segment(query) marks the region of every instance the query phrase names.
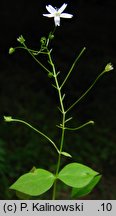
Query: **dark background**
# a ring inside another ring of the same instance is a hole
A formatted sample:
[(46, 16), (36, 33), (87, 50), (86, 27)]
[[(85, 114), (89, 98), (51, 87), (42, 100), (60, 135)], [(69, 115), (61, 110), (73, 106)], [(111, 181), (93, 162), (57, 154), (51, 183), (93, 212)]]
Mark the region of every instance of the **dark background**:
[[(116, 93), (116, 76), (115, 72), (116, 56), (115, 34), (116, 8), (116, 3), (114, 0), (110, 1), (106, 0), (80, 0), (74, 1), (68, 0), (68, 6), (65, 11), (74, 15), (73, 19), (61, 19), (61, 26), (56, 28), (55, 38), (52, 44), (54, 59), (58, 71), (61, 70), (61, 80), (65, 77), (69, 69), (75, 58), (84, 46), (87, 48), (73, 72), (64, 89), (66, 96), (66, 106), (75, 101), (90, 85), (99, 73), (101, 73), (107, 63), (111, 62), (114, 66), (114, 70), (102, 77), (90, 93), (82, 100), (80, 104), (71, 111), (71, 117), (73, 115), (72, 126), (77, 126), (89, 120), (95, 120), (95, 126), (88, 126), (80, 131), (72, 133), (73, 132), (66, 133), (65, 150), (73, 155), (73, 161), (81, 162), (95, 169), (103, 175), (102, 179), (98, 185), (91, 194), (83, 199), (116, 199), (116, 189), (115, 185), (116, 179), (116, 135), (115, 131), (116, 127), (116, 101), (115, 97)], [(8, 51), (10, 47), (14, 47), (18, 45), (17, 38), (22, 34), (26, 40), (26, 44), (31, 48), (39, 49), (40, 45), (40, 37), (47, 36), (54, 27), (53, 19), (49, 19), (41, 15), (46, 12), (45, 6), (49, 4), (60, 7), (65, 1), (39, 1), (35, 0), (31, 2), (23, 0), (17, 1), (5, 1), (1, 1), (0, 12), (0, 86), (0, 172), (1, 176), (0, 181), (0, 199), (13, 199), (17, 197), (7, 189), (20, 175), (30, 170), (34, 165), (43, 168), (54, 171), (57, 159), (56, 153), (52, 147), (46, 140), (23, 125), (12, 123), (13, 124), (4, 123), (3, 119), (3, 115), (10, 115), (15, 118), (19, 118), (31, 123), (39, 129), (47, 134), (59, 143), (60, 132), (55, 126), (60, 120), (59, 114), (57, 108), (58, 102), (55, 90), (51, 87), (52, 81), (29, 55), (24, 51), (18, 50), (13, 55), (9, 55)], [(69, 199), (69, 190), (60, 184), (58, 199)], [(69, 159), (63, 158), (62, 165), (72, 161)]]

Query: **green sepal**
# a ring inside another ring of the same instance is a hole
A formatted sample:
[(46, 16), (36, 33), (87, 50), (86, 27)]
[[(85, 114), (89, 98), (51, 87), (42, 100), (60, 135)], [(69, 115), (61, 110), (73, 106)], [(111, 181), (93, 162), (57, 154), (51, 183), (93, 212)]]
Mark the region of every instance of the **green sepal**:
[(65, 183), (66, 185), (77, 188), (82, 188), (89, 184), (94, 177), (99, 174), (99, 173), (93, 170), (87, 166), (84, 165), (79, 163), (71, 163), (67, 165), (59, 172), (58, 177), (58, 179)]
[(35, 169), (35, 171), (34, 172), (30, 172), (23, 175), (12, 185), (11, 184), (10, 189), (12, 189), (28, 195), (33, 196), (37, 196), (44, 193), (45, 192), (51, 188), (54, 182), (55, 178), (55, 176), (50, 172), (46, 170), (42, 169)]

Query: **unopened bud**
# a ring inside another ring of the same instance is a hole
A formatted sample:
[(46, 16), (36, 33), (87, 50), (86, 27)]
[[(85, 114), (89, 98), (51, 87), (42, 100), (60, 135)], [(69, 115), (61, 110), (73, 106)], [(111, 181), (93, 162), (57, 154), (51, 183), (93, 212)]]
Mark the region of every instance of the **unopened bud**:
[(51, 72), (49, 72), (48, 75), (49, 78), (52, 78), (53, 77), (53, 73)]
[(107, 72), (110, 71), (114, 69), (112, 64), (110, 63), (108, 63), (105, 68), (106, 73)]
[(25, 40), (23, 36), (22, 35), (18, 37), (17, 40), (19, 42), (22, 44), (24, 44)]
[(54, 36), (52, 32), (50, 32), (48, 37), (49, 39), (50, 40), (54, 39)]
[(11, 54), (15, 52), (15, 48), (11, 47), (9, 50), (9, 54)]
[(7, 122), (11, 122), (12, 121), (12, 117), (10, 116), (4, 116), (4, 120)]

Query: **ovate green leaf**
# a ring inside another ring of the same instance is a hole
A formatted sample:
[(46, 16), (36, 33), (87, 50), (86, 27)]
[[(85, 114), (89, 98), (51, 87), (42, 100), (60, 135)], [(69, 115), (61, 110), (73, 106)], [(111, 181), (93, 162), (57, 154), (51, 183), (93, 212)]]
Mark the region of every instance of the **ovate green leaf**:
[(51, 188), (54, 182), (55, 178), (55, 176), (50, 172), (43, 169), (35, 169), (35, 171), (34, 172), (30, 172), (21, 176), (10, 188), (16, 190), (25, 194), (27, 194), (31, 196), (37, 196), (44, 193), (45, 192)]
[(100, 180), (101, 179), (101, 175), (98, 175), (94, 177), (89, 184), (82, 188), (72, 188), (72, 192), (71, 196), (74, 197), (78, 198), (86, 195), (90, 193), (96, 185)]
[(98, 172), (95, 171), (90, 168), (89, 167), (79, 163), (71, 163), (67, 165), (59, 172), (58, 176), (58, 180), (59, 179), (67, 185), (73, 187), (77, 188), (81, 188), (89, 184), (93, 178), (97, 175), (98, 175)]

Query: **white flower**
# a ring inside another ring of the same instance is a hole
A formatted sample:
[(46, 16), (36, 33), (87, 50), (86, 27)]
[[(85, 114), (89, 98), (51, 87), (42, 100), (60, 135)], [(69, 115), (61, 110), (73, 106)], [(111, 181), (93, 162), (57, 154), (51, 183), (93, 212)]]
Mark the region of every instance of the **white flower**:
[(50, 5), (46, 6), (47, 11), (51, 14), (44, 14), (42, 15), (50, 18), (54, 17), (55, 26), (60, 26), (60, 18), (71, 18), (74, 16), (72, 14), (64, 13), (62, 13), (65, 9), (67, 6), (68, 5), (64, 3), (59, 9), (57, 8), (55, 8)]

